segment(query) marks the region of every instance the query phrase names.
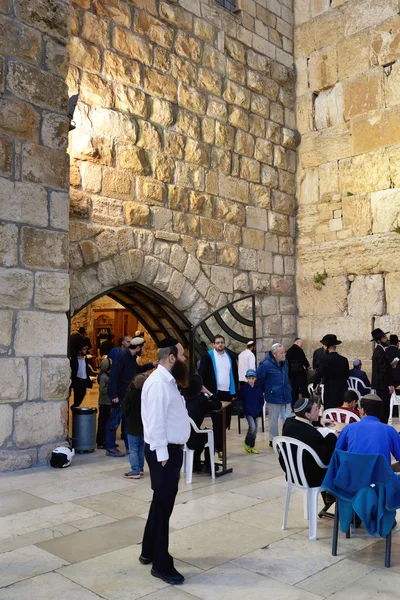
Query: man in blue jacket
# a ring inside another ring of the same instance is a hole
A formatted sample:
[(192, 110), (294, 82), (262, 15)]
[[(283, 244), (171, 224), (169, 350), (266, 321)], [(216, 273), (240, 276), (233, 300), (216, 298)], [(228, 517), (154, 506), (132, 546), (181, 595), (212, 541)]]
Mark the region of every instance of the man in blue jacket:
[(283, 424), (287, 418), (291, 416), (291, 396), (292, 392), (288, 376), (288, 364), (286, 358), (286, 353), (282, 344), (276, 343), (267, 354), (265, 358), (260, 364), (257, 370), (257, 380), (261, 384), (264, 394), (264, 398), (268, 405), (270, 446), (271, 448), (273, 438), (279, 435), (278, 426), (279, 418), (281, 418)]

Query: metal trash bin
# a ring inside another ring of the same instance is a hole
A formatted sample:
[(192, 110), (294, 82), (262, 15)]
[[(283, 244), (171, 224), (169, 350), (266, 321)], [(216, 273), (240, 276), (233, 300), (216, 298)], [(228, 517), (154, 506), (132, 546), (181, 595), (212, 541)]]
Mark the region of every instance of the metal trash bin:
[(84, 407), (72, 407), (73, 422), (72, 423), (72, 447), (79, 453), (86, 451), (94, 452), (96, 443), (96, 418), (97, 408), (93, 407), (88, 408)]

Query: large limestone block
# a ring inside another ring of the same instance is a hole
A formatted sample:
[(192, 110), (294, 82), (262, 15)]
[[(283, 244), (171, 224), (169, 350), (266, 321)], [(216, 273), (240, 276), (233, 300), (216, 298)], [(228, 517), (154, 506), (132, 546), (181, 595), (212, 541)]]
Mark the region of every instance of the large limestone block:
[(11, 436), (12, 432), (13, 410), (11, 405), (0, 405), (0, 447), (5, 441), (5, 440)]
[(61, 438), (65, 432), (65, 426), (68, 407), (66, 402), (49, 402), (45, 403), (35, 402), (23, 404), (16, 409), (14, 417), (14, 441), (19, 448), (25, 448), (50, 442)]
[(41, 397), (46, 400), (55, 400), (67, 398), (69, 394), (70, 378), (70, 365), (68, 359), (44, 358), (42, 364)]
[(18, 264), (18, 228), (15, 224), (1, 223), (0, 226), (0, 264), (1, 264), (7, 267), (11, 267)]
[(3, 358), (1, 363), (2, 367), (2, 380), (0, 388), (0, 403), (15, 402), (25, 401), (27, 389), (27, 375), (26, 364), (24, 360), (20, 358)]
[(379, 110), (362, 115), (352, 119), (351, 123), (352, 141), (354, 153), (358, 154), (397, 144), (400, 138), (400, 106), (396, 105), (383, 110)]
[(370, 65), (370, 53), (369, 32), (366, 31), (341, 40), (337, 43), (338, 75), (339, 81), (365, 71), (367, 71)]
[(342, 201), (343, 226), (345, 230), (351, 230), (354, 236), (364, 236), (370, 234), (372, 231), (372, 222), (371, 201), (370, 194), (357, 195), (359, 196), (343, 197)]
[(19, 451), (11, 450), (7, 449), (7, 450), (0, 451), (0, 471), (4, 472), (13, 471), (20, 469), (28, 468), (32, 466), (36, 461), (37, 457), (37, 453), (36, 449), (32, 449), (24, 451)]
[(302, 316), (317, 316), (321, 315), (332, 316), (342, 316), (347, 308), (347, 304), (348, 282), (346, 277), (328, 277), (325, 281), (325, 285), (321, 286), (321, 289), (317, 289), (313, 280), (309, 280), (302, 278), (297, 278), (297, 290), (299, 314)]
[(4, 346), (8, 346), (11, 344), (13, 313), (11, 310), (0, 310), (0, 345)]
[(384, 233), (393, 231), (395, 227), (400, 225), (400, 188), (395, 189), (389, 189), (378, 192), (371, 193), (372, 226), (372, 233)]
[(299, 205), (315, 205), (318, 203), (319, 193), (319, 186), (318, 169), (299, 170), (297, 180), (298, 187), (297, 192), (297, 197)]
[(38, 268), (47, 268), (52, 270), (67, 269), (68, 265), (68, 238), (67, 234), (26, 227), (22, 228), (22, 261), (27, 267)]
[(400, 315), (400, 296), (399, 292), (400, 286), (400, 272), (392, 272), (387, 274), (385, 280), (386, 302), (386, 306), (387, 312), (391, 315)]
[(328, 268), (330, 277), (339, 276), (347, 273), (351, 274), (368, 275), (386, 272), (400, 271), (400, 236), (396, 234), (377, 234), (375, 235), (349, 239), (341, 241), (337, 240), (321, 244), (298, 245), (297, 249), (298, 253), (297, 268), (299, 276), (311, 279), (316, 272), (322, 271), (321, 255), (324, 259), (324, 263)]
[(61, 314), (27, 311), (20, 311), (17, 316), (16, 332), (14, 345), (15, 353), (18, 356), (66, 355), (67, 351), (68, 321), (65, 314)]
[(41, 226), (47, 226), (48, 222), (47, 199), (47, 194), (45, 188), (39, 185), (32, 183), (27, 183), (13, 182), (6, 179), (0, 179), (0, 192), (2, 200), (0, 203), (0, 217), (1, 219)]
[(66, 312), (69, 308), (69, 276), (65, 273), (35, 273), (35, 291), (34, 302), (36, 307), (41, 309), (55, 311), (61, 311)]
[(338, 192), (339, 190), (338, 164), (337, 161), (332, 161), (334, 162), (327, 163), (320, 166), (318, 170), (319, 178), (319, 194), (321, 200), (326, 199), (330, 199), (332, 195)]
[(344, 106), (344, 118), (348, 120), (358, 115), (363, 115), (368, 112), (385, 106), (384, 91), (384, 76), (383, 69), (378, 68), (356, 76), (343, 82)]
[(387, 0), (383, 3), (379, 0), (357, 0), (354, 2), (350, 2), (346, 7), (344, 12), (345, 22), (344, 32), (346, 37), (349, 36), (366, 28), (382, 22), (389, 18), (398, 14), (398, 5), (397, 0)]
[(67, 157), (64, 151), (59, 151), (32, 143), (28, 143), (24, 145), (23, 156), (23, 177), (24, 181), (43, 184), (58, 189), (68, 189), (68, 164)]
[(0, 307), (5, 308), (28, 308), (31, 302), (33, 291), (33, 274), (29, 271), (18, 269), (10, 269), (0, 268)]
[(339, 185), (341, 196), (347, 196), (347, 194), (363, 194), (370, 191), (375, 191), (390, 188), (390, 183), (389, 160), (388, 154), (384, 149), (378, 151), (356, 156), (339, 161)]
[(310, 57), (308, 65), (309, 71), (309, 82), (311, 91), (316, 92), (332, 87), (338, 80), (337, 57), (336, 46), (330, 46), (314, 53)]
[(369, 276), (356, 276), (350, 287), (348, 299), (348, 314), (355, 317), (362, 316), (382, 315), (385, 311), (385, 300), (384, 281), (382, 275), (373, 275)]
[(341, 82), (329, 90), (321, 92), (315, 100), (315, 123), (318, 130), (325, 129), (337, 125), (339, 125), (344, 122), (344, 103), (343, 88)]
[(385, 65), (394, 62), (400, 58), (400, 17), (397, 16), (384, 22), (379, 24), (376, 28), (371, 30), (371, 39), (370, 43), (371, 57), (372, 64), (381, 65)]
[(233, 270), (228, 268), (217, 266), (211, 266), (211, 280), (220, 291), (222, 292), (233, 293)]
[(398, 61), (390, 66), (386, 72), (387, 76), (384, 78), (385, 94), (385, 101), (387, 107), (395, 105), (400, 102), (400, 61)]
[(300, 165), (304, 168), (314, 167), (324, 163), (352, 156), (353, 155), (352, 140), (350, 131), (346, 125), (342, 125), (319, 132), (310, 132), (303, 134), (300, 146), (298, 150)]

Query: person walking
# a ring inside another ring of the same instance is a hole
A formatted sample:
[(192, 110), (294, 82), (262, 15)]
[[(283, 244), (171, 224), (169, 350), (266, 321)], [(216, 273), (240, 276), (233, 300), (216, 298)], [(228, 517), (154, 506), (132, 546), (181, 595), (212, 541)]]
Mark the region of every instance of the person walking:
[(175, 502), (183, 459), (183, 448), (190, 435), (190, 423), (184, 400), (178, 389), (178, 384), (182, 387), (188, 387), (188, 370), (185, 363), (184, 348), (175, 338), (167, 338), (158, 343), (158, 367), (148, 378), (143, 386), (141, 410), (145, 444), (145, 455), (150, 472), (153, 495), (142, 543), (142, 552), (138, 560), (143, 564), (152, 564), (151, 574), (171, 585), (183, 583), (184, 577), (175, 569), (173, 558), (168, 552), (169, 540), (169, 521)]
[(335, 334), (326, 334), (321, 341), (324, 347), (325, 354), (320, 363), (316, 374), (314, 378), (314, 384), (318, 384), (323, 380), (324, 386), (323, 399), (324, 409), (336, 408), (339, 401), (343, 399), (344, 394), (348, 388), (349, 366), (348, 359), (338, 354), (336, 347), (342, 343)]
[(292, 392), (292, 411), (296, 401), (299, 399), (299, 394), (301, 398), (309, 398), (309, 393), (307, 387), (307, 372), (310, 367), (310, 365), (303, 350), (303, 340), (300, 338), (295, 338), (293, 345), (289, 349), (286, 356), (288, 362), (289, 376)]
[(286, 359), (286, 353), (283, 345), (279, 343), (275, 343), (267, 354), (265, 358), (260, 364), (257, 370), (256, 374), (264, 394), (265, 401), (267, 402), (269, 418), (269, 446), (272, 447), (272, 441), (279, 433), (278, 429), (279, 417), (283, 425), (287, 418), (292, 415), (291, 406), (292, 393), (288, 375), (288, 363)]
[(376, 344), (372, 357), (372, 388), (377, 396), (382, 400), (382, 410), (380, 416), (380, 422), (387, 424), (390, 412), (390, 397), (394, 390), (394, 384), (393, 369), (386, 354), (386, 349), (389, 344), (387, 333), (383, 332), (379, 327), (371, 332), (372, 339)]
[(255, 348), (255, 342), (250, 340), (247, 344), (246, 349), (241, 352), (238, 357), (238, 376), (240, 385), (244, 385), (246, 382), (246, 372), (250, 370), (256, 370), (256, 361), (254, 352)]
[(128, 441), (129, 453), (130, 471), (124, 474), (125, 479), (140, 479), (144, 472), (144, 448), (143, 425), (141, 415), (141, 398), (143, 385), (146, 379), (145, 374), (137, 374), (129, 386), (122, 405), (122, 413), (125, 418), (126, 428)]
[(78, 348), (77, 355), (71, 357), (70, 361), (71, 373), (71, 388), (74, 392), (74, 401), (71, 408), (78, 407), (81, 405), (88, 389), (92, 388), (92, 383), (89, 374), (89, 370), (88, 361), (86, 357), (88, 349), (88, 346), (81, 342), (81, 344)]
[[(108, 393), (111, 403), (111, 412), (106, 432), (106, 453), (108, 456), (119, 457), (126, 456), (116, 446), (116, 432), (121, 422), (122, 416), (121, 406), (129, 385), (137, 373), (141, 373), (153, 369), (157, 364), (157, 362), (149, 363), (142, 365), (137, 365), (137, 359), (142, 353), (145, 340), (138, 337), (131, 340), (129, 348), (120, 352), (117, 356), (114, 362), (110, 377)], [(124, 433), (123, 437), (127, 453), (129, 449), (127, 436), (124, 426), (123, 429)]]
[(250, 454), (259, 454), (259, 451), (255, 447), (258, 425), (258, 418), (262, 412), (264, 404), (264, 397), (263, 392), (260, 386), (256, 386), (257, 374), (254, 369), (251, 369), (246, 372), (245, 376), (247, 381), (239, 390), (239, 399), (241, 400), (244, 414), (248, 424), (248, 431), (244, 443), (245, 451)]
[[(212, 394), (217, 395), (219, 400), (232, 403), (237, 393), (238, 389), (238, 371), (237, 362), (234, 354), (230, 350), (226, 348), (225, 338), (219, 334), (214, 337), (213, 349), (208, 351), (201, 359), (199, 367), (199, 374), (202, 378), (205, 388), (209, 390)], [(222, 413), (214, 413), (212, 416), (214, 435), (215, 449), (221, 459), (222, 458), (223, 442)], [(232, 411), (232, 404), (226, 407), (226, 428), (230, 427)]]
[(109, 358), (105, 358), (101, 361), (100, 368), (100, 372), (98, 376), (99, 391), (98, 408), (99, 406), (98, 420), (97, 435), (96, 439), (97, 449), (105, 449), (106, 426), (110, 416), (111, 408), (110, 400), (108, 396), (108, 387), (111, 368), (111, 361)]

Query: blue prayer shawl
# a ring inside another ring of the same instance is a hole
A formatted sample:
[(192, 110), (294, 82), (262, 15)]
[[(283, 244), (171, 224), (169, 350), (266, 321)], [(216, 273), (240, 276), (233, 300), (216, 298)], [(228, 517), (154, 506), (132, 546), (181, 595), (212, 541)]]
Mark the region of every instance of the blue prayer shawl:
[[(236, 389), (233, 374), (232, 364), (232, 360), (230, 354), (227, 352), (225, 352), (229, 359), (230, 363), (230, 387), (229, 392), (233, 397), (236, 393)], [(209, 350), (208, 352), (211, 358), (213, 365), (215, 375), (216, 383), (217, 391), (218, 389), (218, 385), (217, 370), (214, 353), (214, 350)]]

